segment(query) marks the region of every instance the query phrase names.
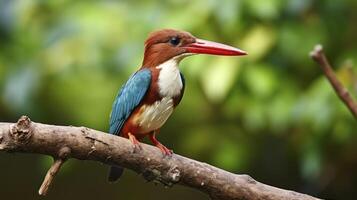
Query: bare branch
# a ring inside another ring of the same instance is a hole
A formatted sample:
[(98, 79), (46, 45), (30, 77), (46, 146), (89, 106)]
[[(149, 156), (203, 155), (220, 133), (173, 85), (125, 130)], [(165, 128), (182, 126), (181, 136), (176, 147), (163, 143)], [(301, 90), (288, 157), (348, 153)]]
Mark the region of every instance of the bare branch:
[(131, 169), (140, 174), (142, 174), (145, 179), (162, 183), (168, 186), (178, 184), (197, 189), (209, 195), (212, 199), (229, 200), (233, 199), (260, 200), (298, 200), (316, 200), (317, 198), (303, 194), (270, 186), (256, 181), (248, 175), (239, 175), (231, 173), (204, 163), (200, 162), (175, 154), (171, 158), (163, 157), (162, 153), (155, 147), (146, 144), (142, 144), (142, 150), (138, 152), (132, 153), (132, 145), (127, 139), (102, 132), (83, 127), (61, 126), (48, 125), (31, 122), (28, 117), (21, 117), (17, 123), (0, 123), (0, 151), (14, 152), (35, 153), (53, 156), (55, 161), (48, 173), (42, 186), (39, 193), (44, 195), (63, 162), (69, 157), (81, 160), (92, 160), (112, 165), (119, 165)]
[(335, 73), (329, 63), (324, 53), (322, 45), (316, 45), (313, 51), (309, 53), (311, 58), (312, 57), (314, 61), (318, 63), (323, 71), (325, 75), (334, 89), (336, 93), (343, 102), (347, 107), (356, 119), (357, 119), (357, 105), (356, 103), (351, 96), (348, 91), (337, 78)]
[(64, 147), (59, 150), (59, 154), (58, 158), (56, 158), (55, 157), (54, 162), (51, 167), (48, 171), (42, 184), (39, 190), (39, 195), (41, 195), (45, 196), (47, 193), (49, 188), (52, 183), (54, 178), (59, 171), (61, 167), (64, 163), (68, 157), (70, 153), (70, 148), (66, 147)]

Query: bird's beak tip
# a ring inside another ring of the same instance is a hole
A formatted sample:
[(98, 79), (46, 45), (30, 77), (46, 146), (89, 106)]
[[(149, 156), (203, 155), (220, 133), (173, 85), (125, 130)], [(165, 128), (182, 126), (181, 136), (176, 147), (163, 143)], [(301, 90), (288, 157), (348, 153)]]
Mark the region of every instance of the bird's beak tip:
[(229, 56), (239, 56), (248, 55), (248, 53), (247, 52), (237, 48), (227, 45), (215, 42), (200, 39), (196, 39), (196, 41), (195, 42), (190, 44), (185, 47), (187, 51), (191, 53), (202, 54), (220, 55)]

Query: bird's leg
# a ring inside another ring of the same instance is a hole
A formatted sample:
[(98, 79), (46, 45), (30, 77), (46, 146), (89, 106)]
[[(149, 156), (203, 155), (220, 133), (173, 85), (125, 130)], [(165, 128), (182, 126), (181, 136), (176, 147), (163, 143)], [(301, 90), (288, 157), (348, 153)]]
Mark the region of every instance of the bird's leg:
[(142, 150), (142, 148), (140, 144), (140, 143), (133, 134), (129, 132), (128, 135), (129, 140), (130, 140), (133, 145), (133, 150), (134, 148), (133, 152), (139, 152), (137, 151)]
[(173, 151), (169, 149), (159, 142), (156, 138), (156, 133), (155, 131), (151, 133), (150, 132), (149, 137), (150, 139), (154, 145), (160, 149), (165, 156), (171, 156), (173, 152)]

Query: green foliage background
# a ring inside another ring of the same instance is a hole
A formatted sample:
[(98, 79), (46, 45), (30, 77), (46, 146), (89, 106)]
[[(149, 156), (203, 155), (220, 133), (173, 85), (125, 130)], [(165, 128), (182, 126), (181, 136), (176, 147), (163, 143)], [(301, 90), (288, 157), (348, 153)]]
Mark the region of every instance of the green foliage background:
[[(112, 102), (117, 91), (131, 73), (140, 67), (143, 51), (143, 42), (149, 32), (162, 28), (173, 28), (186, 30), (201, 38), (231, 44), (249, 52), (249, 56), (237, 58), (231, 57), (195, 56), (181, 62), (181, 68), (186, 77), (187, 86), (183, 101), (174, 114), (162, 129), (159, 139), (177, 153), (199, 160), (236, 173), (246, 173), (265, 183), (330, 199), (353, 199), (357, 194), (357, 132), (357, 122), (337, 97), (317, 66), (311, 61), (308, 54), (316, 43), (322, 43), (339, 77), (352, 94), (356, 95), (357, 81), (354, 63), (357, 57), (357, 0), (269, 0), (204, 0), (138, 1), (0, 0), (0, 121), (14, 121), (22, 115), (29, 115), (33, 121), (53, 124), (85, 126), (104, 131), (108, 130), (108, 119)], [(146, 182), (136, 174), (127, 171), (120, 183), (112, 185), (106, 183), (107, 166), (96, 163), (69, 160), (59, 175), (47, 199), (208, 199), (203, 193), (179, 186), (169, 189)], [(0, 194), (7, 199), (39, 199), (36, 192), (51, 162), (50, 158), (36, 155), (10, 154), (0, 153)]]

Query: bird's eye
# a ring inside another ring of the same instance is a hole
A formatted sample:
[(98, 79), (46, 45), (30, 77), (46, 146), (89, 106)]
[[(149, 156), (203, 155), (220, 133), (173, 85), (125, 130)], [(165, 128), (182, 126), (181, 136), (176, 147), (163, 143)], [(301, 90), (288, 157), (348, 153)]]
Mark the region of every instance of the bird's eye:
[(169, 43), (173, 45), (173, 46), (177, 46), (180, 42), (180, 38), (178, 37), (172, 37), (171, 39), (170, 37)]

